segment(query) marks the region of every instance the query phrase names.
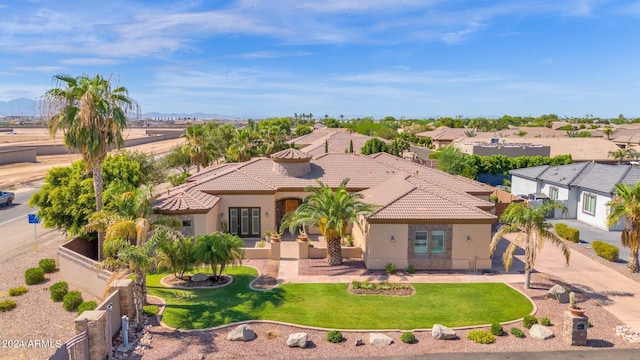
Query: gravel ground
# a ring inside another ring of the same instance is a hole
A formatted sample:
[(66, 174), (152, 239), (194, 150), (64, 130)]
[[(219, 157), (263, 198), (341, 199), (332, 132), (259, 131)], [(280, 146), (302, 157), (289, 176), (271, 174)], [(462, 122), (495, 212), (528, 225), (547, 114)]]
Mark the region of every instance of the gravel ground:
[[(544, 274), (534, 273), (532, 279), (532, 289), (524, 290), (521, 283), (514, 286), (532, 298), (537, 308), (536, 317), (549, 317), (553, 325), (550, 328), (556, 336), (546, 341), (536, 340), (528, 336), (521, 340), (510, 335), (498, 337), (496, 343), (489, 345), (476, 344), (465, 338), (469, 330), (457, 330), (459, 339), (447, 341), (433, 339), (429, 331), (415, 332), (418, 343), (409, 345), (399, 341), (401, 332), (382, 332), (395, 340), (391, 346), (380, 348), (371, 345), (355, 346), (356, 339), (361, 339), (368, 343), (369, 332), (344, 332), (345, 341), (339, 344), (333, 344), (325, 341), (326, 331), (303, 328), (279, 324), (255, 322), (250, 325), (258, 335), (256, 340), (244, 343), (227, 341), (225, 336), (236, 326), (231, 326), (219, 329), (193, 332), (183, 332), (170, 330), (159, 326), (153, 326), (148, 330), (152, 340), (149, 348), (144, 353), (132, 358), (153, 359), (260, 359), (325, 358), (343, 358), (359, 356), (383, 356), (414, 355), (430, 353), (465, 352), (483, 352), (577, 350), (612, 348), (640, 348), (640, 344), (629, 342), (616, 336), (614, 330), (621, 322), (586, 296), (577, 295), (580, 305), (586, 308), (592, 327), (588, 333), (588, 342), (586, 347), (572, 347), (564, 344), (561, 332), (563, 313), (567, 306), (546, 298), (547, 290), (556, 283), (563, 283), (559, 280)], [(287, 336), (297, 332), (307, 332), (310, 346), (306, 349), (290, 348), (286, 345)], [(506, 331), (515, 326), (523, 330), (528, 335), (528, 331), (519, 323), (504, 325)], [(350, 270), (346, 266), (341, 270), (357, 272), (363, 270), (358, 268)], [(252, 266), (260, 267), (253, 262)]]
[[(50, 299), (49, 286), (62, 280), (58, 271), (50, 274), (45, 274), (46, 281), (41, 284), (28, 286), (28, 293), (17, 297), (9, 297), (8, 292), (10, 288), (24, 285), (24, 273), (26, 269), (38, 266), (39, 259), (48, 258), (58, 259), (57, 252), (58, 242), (53, 241), (39, 247), (38, 252), (30, 251), (9, 260), (0, 262), (0, 300), (9, 299), (16, 301), (17, 307), (9, 312), (0, 312), (0, 359), (47, 359), (55, 353), (57, 347), (75, 335), (74, 320), (77, 316), (77, 311), (67, 312), (62, 307), (62, 303), (54, 302)], [(84, 300), (98, 300), (83, 291)], [(77, 290), (70, 287), (70, 290)]]

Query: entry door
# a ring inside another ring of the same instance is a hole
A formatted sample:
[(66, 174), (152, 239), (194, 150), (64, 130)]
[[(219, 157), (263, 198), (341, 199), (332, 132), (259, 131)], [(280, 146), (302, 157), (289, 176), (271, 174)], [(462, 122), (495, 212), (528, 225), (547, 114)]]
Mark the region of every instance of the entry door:
[(260, 208), (229, 208), (229, 230), (231, 234), (240, 236), (241, 237), (253, 237), (255, 236), (260, 237)]
[(299, 205), (299, 200), (297, 199), (288, 199), (286, 200), (285, 201), (285, 214), (293, 211), (297, 210), (297, 209)]

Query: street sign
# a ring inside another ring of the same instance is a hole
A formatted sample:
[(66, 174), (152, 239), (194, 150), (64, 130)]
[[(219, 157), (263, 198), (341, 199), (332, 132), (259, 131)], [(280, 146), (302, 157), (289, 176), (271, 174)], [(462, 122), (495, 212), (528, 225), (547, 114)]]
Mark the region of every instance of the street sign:
[(40, 221), (36, 214), (32, 213), (29, 213), (28, 216), (28, 223), (31, 224), (39, 224), (40, 222)]

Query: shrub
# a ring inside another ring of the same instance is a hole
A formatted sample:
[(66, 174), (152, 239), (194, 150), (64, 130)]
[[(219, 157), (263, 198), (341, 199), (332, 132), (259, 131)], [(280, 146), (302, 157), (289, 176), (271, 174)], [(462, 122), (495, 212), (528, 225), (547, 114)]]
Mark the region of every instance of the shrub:
[(410, 274), (414, 274), (415, 273), (415, 269), (413, 265), (409, 265), (406, 269), (406, 272)]
[(15, 301), (9, 299), (5, 299), (5, 300), (0, 301), (0, 312), (4, 312), (9, 311), (15, 308), (17, 306), (16, 305)]
[(489, 332), (485, 330), (472, 330), (468, 333), (467, 338), (470, 340), (480, 344), (490, 344), (495, 342), (496, 340), (495, 336)]
[(146, 305), (144, 306), (143, 307), (143, 312), (146, 316), (150, 317), (158, 315), (159, 309), (157, 305)]
[(56, 268), (56, 264), (54, 259), (50, 258), (46, 258), (48, 259), (41, 259), (39, 262), (39, 267), (43, 269), (44, 273), (50, 273), (54, 272)]
[(400, 339), (403, 343), (412, 344), (416, 342), (416, 340), (415, 335), (411, 332), (403, 332), (401, 335)]
[(81, 293), (78, 291), (69, 291), (63, 298), (63, 308), (68, 311), (72, 311), (78, 308), (79, 305), (83, 303), (83, 299)]
[(560, 237), (573, 242), (575, 243), (579, 243), (579, 238), (580, 234), (578, 229), (573, 228), (569, 227), (565, 224), (561, 223), (557, 223), (555, 226), (555, 233)]
[(545, 326), (550, 326), (552, 325), (550, 319), (546, 317), (542, 317), (540, 320), (540, 324), (544, 325)]
[(596, 254), (601, 257), (613, 262), (617, 260), (619, 256), (619, 248), (613, 245), (606, 243), (602, 241), (596, 240), (591, 243), (593, 249)]
[(525, 336), (524, 332), (520, 329), (515, 327), (513, 327), (510, 329), (510, 333), (514, 336), (518, 338), (524, 338)]
[(97, 303), (96, 301), (85, 301), (87, 302), (82, 302), (78, 307), (78, 315), (82, 314), (85, 311), (95, 310), (96, 309), (98, 304)]
[(44, 275), (44, 271), (42, 268), (38, 267), (39, 268), (30, 268), (25, 271), (25, 283), (28, 285), (32, 285), (40, 283), (44, 281), (45, 280)]
[(392, 274), (395, 273), (396, 269), (396, 268), (395, 264), (391, 263), (388, 263), (385, 268), (385, 269), (388, 274)]
[(502, 326), (501, 324), (496, 322), (491, 324), (491, 334), (495, 335), (496, 336), (500, 336), (504, 335), (504, 331)]
[(9, 289), (9, 292), (8, 292), (10, 296), (19, 296), (25, 294), (28, 290), (29, 289), (25, 286), (20, 286), (18, 287), (17, 287)]
[(54, 284), (49, 288), (50, 292), (51, 299), (56, 302), (58, 302), (62, 301), (64, 297), (68, 292), (68, 285), (66, 282), (62, 281)]
[(327, 341), (331, 342), (332, 343), (339, 343), (343, 341), (343, 337), (341, 332), (337, 330), (332, 330), (327, 333)]
[(361, 282), (357, 280), (353, 280), (352, 283), (352, 288), (355, 289), (360, 289), (362, 285), (362, 283)]
[(528, 315), (523, 318), (523, 326), (528, 329), (530, 329), (534, 324), (538, 324), (538, 320), (535, 316), (529, 315)]

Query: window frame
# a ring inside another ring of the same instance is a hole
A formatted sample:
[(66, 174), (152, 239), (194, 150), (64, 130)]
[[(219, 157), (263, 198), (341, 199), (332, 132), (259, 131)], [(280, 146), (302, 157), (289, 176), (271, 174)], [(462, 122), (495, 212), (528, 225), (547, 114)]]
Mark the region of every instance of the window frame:
[[(584, 193), (583, 196), (582, 212), (591, 215), (595, 215), (597, 203), (597, 195), (596, 195), (592, 193)], [(591, 208), (591, 199), (593, 199), (593, 205), (591, 210)]]
[[(429, 254), (429, 235), (430, 231), (426, 230), (418, 230), (420, 231), (415, 231), (414, 236), (414, 254), (418, 254), (423, 255)], [(418, 234), (424, 235), (424, 240), (420, 239), (420, 244), (418, 244)], [(420, 249), (419, 251), (417, 250)]]
[(549, 189), (549, 198), (552, 200), (558, 200), (559, 192), (559, 188), (555, 186), (550, 186)]

